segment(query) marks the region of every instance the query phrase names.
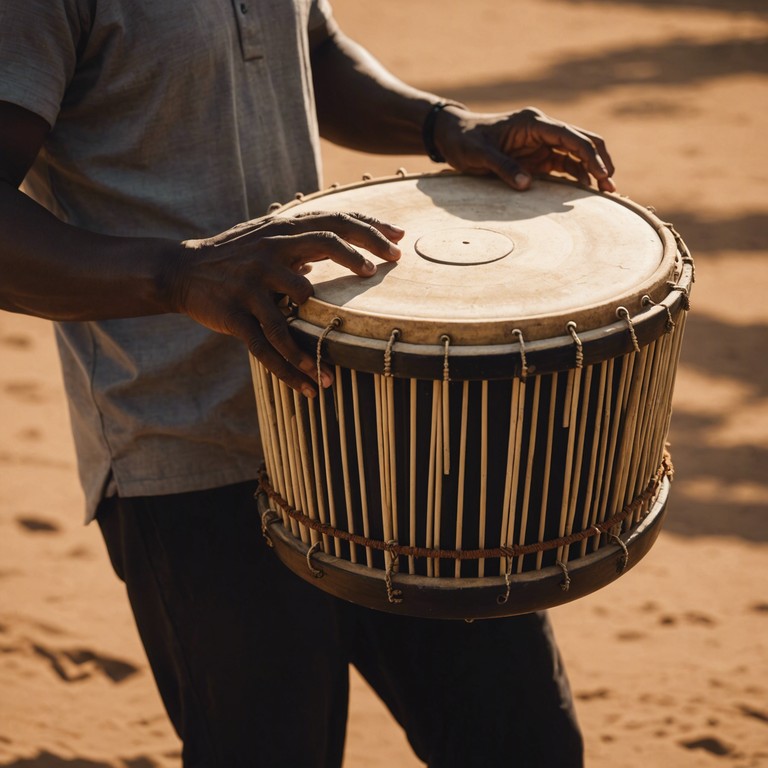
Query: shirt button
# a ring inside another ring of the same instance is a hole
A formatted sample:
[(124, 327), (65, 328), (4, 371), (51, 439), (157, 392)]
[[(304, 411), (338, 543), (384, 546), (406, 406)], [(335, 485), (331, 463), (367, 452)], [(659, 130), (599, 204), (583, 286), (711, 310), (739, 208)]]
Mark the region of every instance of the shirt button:
[(241, 3), (240, 6), (240, 10), (242, 14), (246, 14), (248, 11), (248, 7), (245, 3)]

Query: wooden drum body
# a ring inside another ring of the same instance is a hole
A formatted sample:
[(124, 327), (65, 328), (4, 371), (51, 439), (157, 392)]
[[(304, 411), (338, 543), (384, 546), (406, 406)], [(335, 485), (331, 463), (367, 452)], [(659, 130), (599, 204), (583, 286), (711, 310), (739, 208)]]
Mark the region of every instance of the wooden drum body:
[(658, 535), (666, 504), (671, 469), (665, 447), (675, 375), (693, 273), (693, 261), (674, 229), (631, 201), (555, 181), (538, 181), (527, 193), (515, 193), (496, 180), (438, 174), (394, 177), (327, 191), (295, 201), (280, 212), (289, 215), (318, 210), (363, 212), (405, 228), (402, 258), (397, 264), (380, 264), (374, 278), (359, 278), (331, 262), (320, 262), (309, 275), (316, 295), (294, 312), (291, 331), (303, 347), (335, 368), (335, 384), (312, 401), (299, 396), (253, 360), (253, 376), (266, 460), (259, 503), (265, 531), (280, 558), (296, 573), (332, 594), (367, 606), (410, 615), (467, 619), (524, 613), (562, 603), (606, 585), (643, 556)]

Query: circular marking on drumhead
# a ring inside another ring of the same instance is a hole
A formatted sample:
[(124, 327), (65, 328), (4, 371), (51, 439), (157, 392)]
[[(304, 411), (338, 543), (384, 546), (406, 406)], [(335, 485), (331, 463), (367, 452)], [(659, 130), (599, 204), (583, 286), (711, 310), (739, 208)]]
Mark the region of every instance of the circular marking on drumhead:
[(415, 243), (415, 250), (423, 258), (436, 263), (458, 265), (473, 265), (484, 264), (500, 260), (508, 255), (514, 250), (515, 244), (509, 237), (493, 230), (475, 227), (473, 228), (451, 228), (435, 231), (421, 236)]

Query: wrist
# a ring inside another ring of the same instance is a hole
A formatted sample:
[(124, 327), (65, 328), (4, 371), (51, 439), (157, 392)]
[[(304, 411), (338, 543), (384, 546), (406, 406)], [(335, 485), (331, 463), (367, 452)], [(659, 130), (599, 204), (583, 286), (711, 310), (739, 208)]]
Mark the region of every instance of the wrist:
[(178, 313), (184, 313), (185, 300), (188, 289), (189, 275), (191, 264), (195, 256), (195, 251), (201, 247), (203, 241), (166, 241), (158, 244), (158, 267), (154, 283), (157, 300), (165, 312)]
[(456, 116), (456, 110), (466, 111), (466, 107), (458, 102), (441, 100), (432, 105), (423, 122), (422, 129), (422, 139), (427, 156), (434, 162), (441, 163), (447, 162), (443, 149), (444, 142), (441, 140), (445, 130), (439, 130), (438, 123), (440, 128), (444, 129), (447, 115)]

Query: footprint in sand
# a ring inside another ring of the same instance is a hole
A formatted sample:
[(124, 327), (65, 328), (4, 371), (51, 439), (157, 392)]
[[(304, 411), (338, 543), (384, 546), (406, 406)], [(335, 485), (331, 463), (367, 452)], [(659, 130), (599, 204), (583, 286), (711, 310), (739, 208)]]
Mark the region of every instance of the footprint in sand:
[(690, 750), (702, 750), (714, 755), (721, 757), (733, 754), (733, 749), (725, 744), (719, 739), (715, 737), (704, 737), (702, 738), (680, 742), (680, 745)]
[(580, 701), (586, 701), (606, 699), (610, 698), (611, 694), (610, 690), (606, 688), (599, 688), (591, 691), (583, 691), (575, 693), (575, 698)]
[(29, 403), (39, 403), (44, 402), (46, 398), (37, 382), (23, 381), (12, 381), (3, 385), (2, 391), (7, 395), (21, 401)]
[(41, 440), (43, 436), (42, 430), (35, 428), (25, 428), (17, 433), (18, 439), (27, 442), (36, 442)]
[(57, 524), (44, 519), (31, 516), (17, 516), (16, 521), (21, 527), (30, 532), (35, 533), (59, 533), (61, 529)]
[[(23, 758), (10, 763), (3, 764), (3, 768), (112, 768), (113, 763), (96, 762), (82, 758), (77, 758), (71, 759), (62, 757), (47, 751), (43, 750), (36, 755), (28, 758)], [(149, 768), (155, 768), (156, 764), (150, 761), (144, 763)]]
[(11, 348), (21, 350), (31, 348), (33, 344), (32, 340), (30, 337), (20, 334), (8, 334), (0, 337), (0, 345)]
[(103, 656), (87, 649), (56, 650), (34, 643), (30, 646), (35, 654), (48, 661), (56, 674), (63, 680), (67, 682), (75, 682), (90, 678), (97, 674), (102, 674), (115, 683), (120, 683), (138, 672), (139, 668), (129, 662), (111, 657)]
[(713, 626), (718, 623), (715, 619), (705, 614), (697, 612), (687, 612), (682, 616), (687, 623), (703, 626)]
[(756, 709), (746, 705), (740, 705), (738, 708), (744, 716), (756, 719), (760, 721), (768, 724), (768, 712)]

